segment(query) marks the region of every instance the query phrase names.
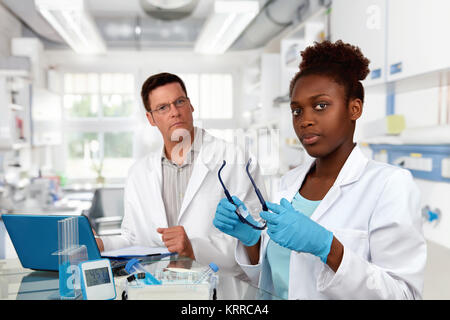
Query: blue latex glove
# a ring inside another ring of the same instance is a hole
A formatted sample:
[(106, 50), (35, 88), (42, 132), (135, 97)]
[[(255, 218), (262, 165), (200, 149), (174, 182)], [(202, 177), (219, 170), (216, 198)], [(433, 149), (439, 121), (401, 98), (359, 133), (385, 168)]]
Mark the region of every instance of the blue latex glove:
[(282, 246), (298, 252), (307, 252), (319, 257), (322, 262), (326, 263), (328, 254), (329, 254), (334, 234), (323, 227), (303, 214), (295, 210), (289, 201), (284, 198), (280, 201), (280, 205), (268, 202), (266, 202), (267, 206), (273, 213), (264, 211), (260, 213), (261, 218), (267, 221), (268, 234), (272, 240)]
[[(214, 226), (223, 232), (240, 240), (245, 246), (252, 246), (256, 244), (260, 237), (262, 231), (255, 229), (239, 220), (239, 218), (235, 212), (236, 206), (229, 202), (226, 197), (220, 200), (220, 201), (217, 207), (215, 216), (213, 222)], [(247, 209), (242, 201), (235, 196), (231, 196), (237, 207), (242, 206), (246, 211)], [(249, 213), (245, 220), (258, 226), (258, 224)]]

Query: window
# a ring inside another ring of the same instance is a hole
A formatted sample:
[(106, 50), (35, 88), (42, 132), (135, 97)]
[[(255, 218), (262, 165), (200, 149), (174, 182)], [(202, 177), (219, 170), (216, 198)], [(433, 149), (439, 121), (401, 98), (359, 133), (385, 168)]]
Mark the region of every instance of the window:
[(104, 145), (103, 168), (106, 177), (114, 177), (112, 176), (126, 177), (129, 169), (133, 162), (133, 132), (109, 132), (104, 134)]
[(98, 156), (99, 142), (99, 134), (95, 132), (85, 132), (81, 133), (73, 132), (69, 132), (67, 135), (67, 140), (68, 156), (66, 164), (66, 173), (69, 178), (86, 179), (95, 179), (97, 176), (96, 167), (99, 167), (100, 162)]
[(230, 143), (236, 142), (235, 141), (235, 133), (233, 129), (207, 129), (206, 131), (212, 135), (216, 137), (220, 138)]
[(135, 99), (134, 98), (134, 78), (132, 74), (111, 73), (97, 74), (93, 73), (83, 74), (66, 73), (64, 76), (64, 104), (67, 119), (79, 118), (112, 117), (127, 117), (131, 116), (134, 110)]
[(233, 89), (232, 74), (221, 73), (219, 74), (179, 74), (185, 83), (187, 91), (194, 109), (194, 119), (231, 119), (233, 116)]
[(135, 97), (135, 86), (133, 74), (121, 73), (65, 73), (64, 78), (64, 93), (63, 98), (65, 126), (66, 164), (66, 176), (72, 180), (93, 180), (101, 176), (107, 179), (122, 179), (126, 177), (129, 168), (133, 161), (133, 129), (137, 122), (135, 115), (137, 108), (137, 103)]

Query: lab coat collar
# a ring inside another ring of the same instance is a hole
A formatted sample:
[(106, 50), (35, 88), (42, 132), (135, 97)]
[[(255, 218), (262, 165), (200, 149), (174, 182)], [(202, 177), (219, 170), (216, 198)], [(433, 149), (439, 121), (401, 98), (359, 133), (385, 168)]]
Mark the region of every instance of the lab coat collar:
[[(154, 152), (149, 155), (147, 160), (148, 164), (147, 168), (151, 171), (156, 169), (160, 171), (159, 176), (162, 178), (161, 162), (163, 158), (167, 158), (165, 154), (165, 148), (163, 144), (161, 152)], [(194, 127), (194, 141), (192, 145), (192, 151), (200, 153), (203, 145), (204, 137), (208, 135), (208, 134), (204, 129), (200, 128)]]
[(358, 146), (356, 145), (353, 149), (340, 171), (338, 177), (333, 185), (322, 200), (319, 205), (311, 216), (311, 218), (317, 221), (320, 218), (328, 212), (330, 208), (340, 196), (342, 191), (341, 189), (342, 187), (353, 183), (359, 180), (363, 173), (366, 167), (368, 160), (364, 155)]
[[(178, 223), (180, 223), (183, 215), (196, 194), (200, 188), (205, 178), (209, 172), (215, 170), (216, 166), (216, 163), (211, 161), (205, 162), (205, 153), (207, 154), (214, 153), (214, 149), (216, 145), (215, 141), (217, 141), (205, 131), (203, 129), (199, 129), (199, 139), (206, 139), (196, 146), (201, 146), (199, 153), (195, 162), (194, 163), (194, 167), (186, 189), (185, 195), (182, 204), (178, 218)], [(212, 140), (212, 143), (207, 142)], [(197, 134), (196, 137), (197, 140)]]
[[(338, 198), (341, 192), (341, 187), (358, 181), (364, 171), (369, 160), (364, 155), (357, 144), (353, 149), (340, 171), (336, 181), (327, 193), (311, 217), (312, 219), (316, 220), (324, 214), (327, 210)], [(305, 162), (305, 164), (294, 169), (290, 173), (286, 178), (284, 185), (286, 187), (285, 191), (280, 194), (280, 200), (282, 196), (291, 201), (298, 191), (311, 167), (315, 164), (315, 158), (308, 158)]]
[[(194, 139), (189, 151), (188, 155), (189, 156), (185, 158), (183, 163), (180, 167), (185, 165), (189, 159), (189, 161), (194, 161), (196, 154), (197, 156), (200, 151), (203, 143), (203, 137), (205, 132), (204, 130), (200, 128), (194, 127)], [(173, 162), (167, 158), (164, 144), (163, 144), (161, 152), (161, 161), (166, 161)]]
[[(179, 222), (182, 215), (203, 181), (209, 169), (202, 161), (199, 161), (203, 147), (203, 136), (208, 134), (202, 128), (195, 128), (195, 136), (193, 146), (194, 152), (199, 152), (197, 159), (194, 163), (194, 167), (186, 191), (183, 201), (178, 220)], [(155, 216), (154, 219), (157, 219), (156, 223), (162, 227), (166, 227), (168, 226), (165, 208), (161, 192), (162, 192), (162, 156), (164, 153), (164, 146), (161, 152), (155, 152), (149, 155), (147, 160), (148, 162), (147, 168), (150, 172), (152, 183), (155, 189), (156, 190), (160, 190), (153, 195), (158, 198), (153, 205), (157, 208), (156, 212), (162, 212), (162, 216)]]
[(152, 218), (155, 225), (159, 226), (164, 228), (168, 226), (167, 218), (164, 204), (161, 191), (162, 189), (162, 177), (161, 154), (158, 152), (150, 154), (147, 160), (149, 164), (145, 167), (149, 172), (150, 181), (148, 182), (151, 184), (154, 191), (152, 195), (154, 200), (151, 205), (152, 207), (152, 212), (158, 213), (160, 212), (162, 214), (152, 214)]
[(341, 169), (339, 174), (335, 182), (335, 186), (336, 185), (342, 186), (350, 184), (359, 180), (365, 169), (368, 162), (368, 158), (364, 155), (357, 144), (352, 151)]
[(315, 162), (315, 158), (308, 157), (305, 161), (303, 165), (301, 165), (287, 173), (281, 187), (280, 199), (284, 197), (291, 202), (295, 195), (298, 192), (304, 180), (306, 175), (309, 171), (312, 166)]

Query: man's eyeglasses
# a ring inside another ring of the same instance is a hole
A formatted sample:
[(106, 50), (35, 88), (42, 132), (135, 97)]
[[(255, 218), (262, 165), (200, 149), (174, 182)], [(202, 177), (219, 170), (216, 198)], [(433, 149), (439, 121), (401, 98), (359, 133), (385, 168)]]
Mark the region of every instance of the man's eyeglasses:
[(151, 113), (155, 112), (162, 115), (168, 113), (172, 104), (177, 108), (182, 108), (188, 105), (189, 103), (189, 98), (187, 97), (180, 97), (178, 98), (172, 102), (165, 104), (163, 104), (159, 106), (154, 110), (148, 111)]
[[(264, 211), (268, 211), (265, 201), (260, 191), (257, 187), (249, 171), (249, 167), (252, 159), (250, 158), (246, 166), (246, 170), (259, 200), (262, 206), (262, 210)], [(262, 230), (266, 228), (267, 222), (266, 222), (261, 226), (256, 226), (250, 222), (245, 219), (246, 218), (241, 215), (239, 207), (237, 208), (235, 212), (238, 216), (239, 220), (244, 223), (251, 226), (253, 228), (258, 230)], [(224, 167), (226, 165), (226, 161), (224, 160), (222, 165), (218, 172), (218, 177), (221, 184), (224, 190), (224, 192), (229, 202), (237, 206), (234, 202), (229, 192), (225, 186), (221, 178), (221, 171)]]

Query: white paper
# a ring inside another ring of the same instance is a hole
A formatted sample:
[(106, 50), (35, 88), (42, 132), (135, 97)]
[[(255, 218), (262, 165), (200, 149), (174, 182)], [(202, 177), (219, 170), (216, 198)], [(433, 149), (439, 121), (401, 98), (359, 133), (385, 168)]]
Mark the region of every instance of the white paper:
[(106, 251), (102, 252), (101, 255), (103, 257), (121, 257), (140, 256), (144, 256), (160, 254), (165, 254), (170, 253), (166, 247), (152, 247), (134, 246), (130, 246), (132, 247), (128, 247), (114, 250)]

